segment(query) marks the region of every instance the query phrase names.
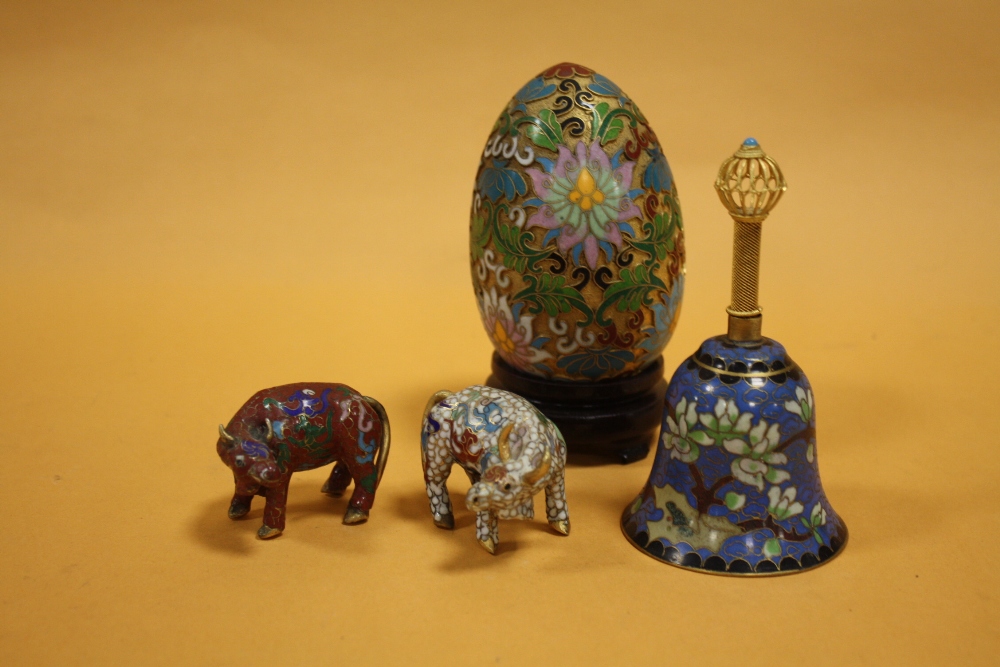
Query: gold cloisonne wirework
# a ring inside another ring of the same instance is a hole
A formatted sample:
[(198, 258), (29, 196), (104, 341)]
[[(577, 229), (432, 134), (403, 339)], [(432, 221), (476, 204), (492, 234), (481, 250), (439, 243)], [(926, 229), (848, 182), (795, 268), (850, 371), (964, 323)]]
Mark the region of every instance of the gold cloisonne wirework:
[(720, 168), (715, 185), (718, 195), (734, 220), (734, 237), (731, 305), (727, 309), (729, 316), (729, 338), (740, 341), (760, 340), (760, 321), (762, 312), (758, 302), (759, 264), (762, 224), (788, 187), (776, 162), (764, 153), (753, 138), (746, 140), (741, 146)]
[(768, 378), (789, 373), (797, 367), (795, 363), (791, 363), (785, 367), (777, 370), (746, 372), (738, 372), (721, 369), (715, 367), (704, 363), (695, 357), (693, 360), (697, 366), (721, 375), (743, 378)]

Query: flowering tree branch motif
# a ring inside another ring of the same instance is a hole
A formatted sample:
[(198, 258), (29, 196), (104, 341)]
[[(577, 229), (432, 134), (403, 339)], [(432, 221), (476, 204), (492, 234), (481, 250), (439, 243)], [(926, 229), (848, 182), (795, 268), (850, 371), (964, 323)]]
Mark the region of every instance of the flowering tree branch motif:
[[(765, 480), (776, 485), (791, 478), (789, 472), (773, 467), (787, 463), (787, 457), (784, 453), (775, 451), (780, 442), (780, 429), (777, 423), (769, 424), (763, 418), (747, 435), (749, 441), (739, 438), (726, 439), (723, 444), (726, 450), (740, 457), (732, 462), (731, 469), (734, 477), (744, 483), (755, 487), (763, 492)], [(749, 416), (749, 413), (745, 413), (741, 416)]]
[(800, 521), (805, 528), (811, 532), (813, 536), (819, 544), (823, 544), (824, 540), (818, 531), (819, 527), (826, 524), (827, 520), (826, 512), (819, 503), (816, 503), (813, 508), (809, 519), (801, 518)]
[(769, 490), (768, 496), (769, 500), (768, 512), (778, 520), (785, 520), (793, 516), (800, 514), (804, 511), (804, 506), (800, 503), (795, 501), (797, 493), (797, 488), (793, 486), (787, 487), (783, 492), (778, 486), (772, 486)]
[[(815, 489), (811, 475), (793, 478), (785, 451), (791, 446), (805, 449), (806, 460), (814, 463), (814, 419), (812, 391), (796, 386), (794, 395), (787, 391), (781, 396), (785, 410), (798, 418), (768, 412), (766, 420), (751, 404), (745, 413), (741, 408), (738, 395), (732, 399), (715, 396), (707, 411), (689, 396), (680, 396), (676, 404), (669, 404), (660, 441), (671, 461), (666, 483), (652, 482), (652, 496), (642, 496), (648, 504), (645, 527), (647, 540), (663, 539), (672, 544), (685, 543), (695, 551), (704, 548), (728, 558), (750, 546), (750, 540), (722, 548), (730, 537), (755, 533), (753, 553), (776, 561), (784, 556), (798, 559), (805, 550), (816, 548), (811, 544), (828, 545), (827, 516), (821, 490)], [(790, 455), (797, 460), (802, 454), (798, 448)]]
[(814, 407), (812, 390), (804, 390), (800, 385), (795, 391), (797, 401), (790, 400), (785, 402), (784, 406), (787, 411), (798, 415), (802, 421), (808, 424), (812, 418)]
[(670, 451), (671, 457), (686, 463), (692, 463), (700, 457), (700, 446), (710, 446), (715, 444), (716, 440), (702, 430), (693, 431), (689, 430), (698, 425), (697, 404), (693, 402), (689, 404), (686, 398), (682, 398), (676, 406), (674, 417), (667, 415), (667, 422), (668, 432), (663, 433), (661, 440), (665, 448)]
[[(672, 458), (688, 464), (694, 486), (692, 493), (696, 500), (696, 512), (704, 515), (712, 505), (722, 505), (735, 512), (746, 504), (746, 495), (738, 489), (727, 491), (721, 499), (715, 496), (721, 489), (735, 480), (763, 492), (766, 481), (772, 484), (769, 494), (769, 514), (766, 520), (754, 519), (739, 524), (745, 530), (768, 528), (784, 539), (799, 541), (809, 538), (785, 530), (776, 522), (787, 520), (802, 513), (805, 508), (795, 500), (798, 490), (793, 486), (781, 489), (780, 484), (790, 479), (790, 473), (778, 467), (787, 463), (787, 457), (781, 450), (809, 433), (808, 421), (803, 429), (781, 443), (780, 425), (761, 419), (753, 426), (753, 413), (740, 411), (734, 400), (719, 398), (712, 411), (699, 413), (695, 402), (682, 397), (666, 420), (666, 428), (660, 440)], [(708, 487), (695, 463), (704, 447), (719, 445), (738, 457), (731, 463), (731, 474), (722, 476)], [(803, 393), (800, 400), (808, 412), (808, 395)], [(813, 530), (812, 523), (807, 528)]]

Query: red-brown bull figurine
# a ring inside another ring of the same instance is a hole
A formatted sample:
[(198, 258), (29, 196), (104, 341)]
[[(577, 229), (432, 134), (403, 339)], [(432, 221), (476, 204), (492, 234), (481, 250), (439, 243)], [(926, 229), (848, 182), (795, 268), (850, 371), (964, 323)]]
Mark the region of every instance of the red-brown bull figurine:
[(272, 539), (284, 531), (287, 493), (292, 473), (316, 468), (337, 462), (321, 491), (339, 498), (353, 479), (355, 487), (343, 520), (349, 526), (367, 521), (386, 464), (390, 448), (389, 420), (381, 404), (343, 384), (319, 383), (296, 383), (258, 391), (247, 401), (226, 426), (220, 424), (217, 451), (224, 463), (233, 470), (236, 488), (228, 513), (231, 519), (238, 519), (249, 513), (253, 496), (260, 495), (266, 499), (263, 524), (256, 534), (261, 539)]

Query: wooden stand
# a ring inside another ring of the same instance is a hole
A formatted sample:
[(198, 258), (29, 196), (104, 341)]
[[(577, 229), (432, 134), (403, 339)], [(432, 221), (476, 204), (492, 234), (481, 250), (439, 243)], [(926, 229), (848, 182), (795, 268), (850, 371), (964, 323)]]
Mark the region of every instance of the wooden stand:
[(486, 385), (515, 393), (527, 399), (558, 426), (567, 441), (569, 454), (585, 454), (611, 458), (623, 464), (645, 459), (658, 434), (666, 386), (663, 376), (662, 356), (637, 375), (601, 381), (579, 382), (547, 379), (522, 372), (507, 363), (494, 352), (492, 359), (492, 373)]

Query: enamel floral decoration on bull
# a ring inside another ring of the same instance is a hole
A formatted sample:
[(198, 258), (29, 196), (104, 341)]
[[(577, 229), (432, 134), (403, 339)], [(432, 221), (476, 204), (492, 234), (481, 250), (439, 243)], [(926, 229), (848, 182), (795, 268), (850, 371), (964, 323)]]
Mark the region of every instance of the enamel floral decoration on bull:
[(570, 528), (564, 481), (566, 446), (558, 427), (523, 398), (502, 390), (476, 385), (455, 393), (440, 391), (429, 399), (424, 416), (421, 441), (423, 470), (433, 520), (440, 528), (453, 529), (454, 519), (446, 483), (456, 462), (466, 473), (472, 485), (466, 496), (466, 507), (476, 513), (477, 540), (492, 555), (499, 544), (498, 519), (532, 519), (534, 515), (533, 496), (544, 489), (546, 504), (546, 518), (556, 532), (567, 536)]
[(672, 335), (683, 292), (684, 252), (682, 219), (673, 176), (656, 136), (638, 106), (610, 80), (586, 67), (567, 63), (548, 68), (518, 91), (498, 118), (482, 155), (472, 203), (470, 243), (473, 280), (483, 323), (499, 356), (518, 371), (546, 378), (570, 380), (602, 380), (635, 373), (656, 361)]
[(355, 487), (343, 519), (344, 524), (351, 525), (366, 522), (387, 462), (390, 446), (390, 426), (384, 408), (377, 400), (360, 394), (346, 385), (326, 383), (298, 383), (261, 390), (252, 396), (225, 426), (219, 424), (218, 455), (233, 472), (235, 487), (228, 514), (231, 519), (239, 519), (249, 513), (254, 496), (263, 496), (265, 500), (263, 523), (256, 535), (262, 540), (279, 536), (284, 531), (286, 503), (292, 473), (336, 463), (321, 491), (335, 497), (341, 496), (353, 480)]

